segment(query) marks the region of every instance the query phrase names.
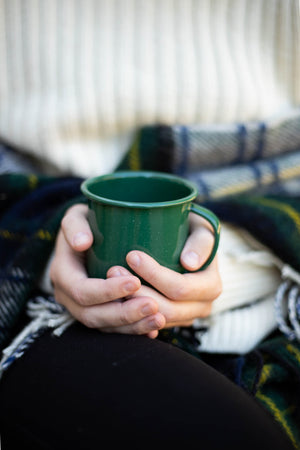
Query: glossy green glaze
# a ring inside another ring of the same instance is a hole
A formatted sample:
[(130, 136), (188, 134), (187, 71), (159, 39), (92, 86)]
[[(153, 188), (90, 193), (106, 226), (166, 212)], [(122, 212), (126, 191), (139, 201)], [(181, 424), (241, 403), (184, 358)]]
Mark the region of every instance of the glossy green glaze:
[(133, 171), (129, 172), (118, 172), (98, 177), (91, 178), (83, 182), (81, 186), (82, 193), (89, 199), (89, 211), (88, 218), (94, 237), (94, 243), (87, 256), (87, 269), (90, 277), (105, 278), (107, 271), (111, 266), (120, 265), (128, 268), (125, 258), (127, 253), (132, 250), (141, 250), (149, 254), (161, 264), (173, 270), (180, 272), (184, 271), (179, 261), (181, 252), (188, 235), (189, 229), (188, 216), (190, 211), (200, 215), (209, 221), (213, 227), (215, 235), (215, 243), (212, 253), (202, 269), (206, 267), (212, 260), (218, 248), (220, 227), (218, 219), (212, 212), (193, 203), (197, 195), (197, 189), (191, 182), (176, 176), (158, 172)]

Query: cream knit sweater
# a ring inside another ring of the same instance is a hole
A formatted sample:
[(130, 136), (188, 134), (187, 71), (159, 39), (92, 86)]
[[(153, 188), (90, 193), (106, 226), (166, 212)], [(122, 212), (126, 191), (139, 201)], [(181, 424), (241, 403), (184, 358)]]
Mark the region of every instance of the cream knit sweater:
[(139, 126), (158, 122), (167, 124), (224, 123), (261, 119), (275, 115), (289, 107), (300, 104), (300, 61), (299, 0), (45, 0), (0, 0), (0, 138), (35, 155), (41, 155), (57, 169), (85, 176), (104, 173), (113, 170), (130, 144), (134, 130)]

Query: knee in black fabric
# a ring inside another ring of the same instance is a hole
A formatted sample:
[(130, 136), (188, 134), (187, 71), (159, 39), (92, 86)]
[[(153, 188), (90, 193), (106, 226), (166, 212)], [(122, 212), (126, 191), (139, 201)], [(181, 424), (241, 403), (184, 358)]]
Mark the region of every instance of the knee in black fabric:
[(128, 444), (132, 448), (147, 449), (159, 444), (170, 445), (174, 449), (191, 444), (199, 444), (207, 450), (223, 448), (238, 449), (269, 448), (282, 450), (291, 448), (288, 442), (269, 416), (245, 393), (212, 368), (190, 355), (168, 344), (142, 336), (103, 334), (77, 324), (69, 329), (62, 337), (56, 338), (47, 333), (15, 364), (3, 378), (0, 388), (0, 400), (3, 406), (2, 414), (20, 427), (35, 435), (41, 441), (58, 450), (67, 448), (88, 450), (98, 448), (105, 442), (111, 444)]

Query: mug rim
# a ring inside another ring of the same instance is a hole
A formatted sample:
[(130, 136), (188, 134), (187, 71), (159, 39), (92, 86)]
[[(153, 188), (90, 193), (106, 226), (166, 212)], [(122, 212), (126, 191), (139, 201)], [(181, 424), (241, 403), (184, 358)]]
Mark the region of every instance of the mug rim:
[[(198, 194), (197, 186), (191, 181), (176, 175), (157, 171), (146, 171), (141, 170), (137, 171), (118, 171), (96, 176), (90, 177), (83, 181), (80, 186), (81, 192), (89, 199), (99, 203), (102, 203), (113, 206), (135, 208), (154, 208), (174, 206), (186, 203), (195, 199)], [(161, 178), (168, 179), (189, 188), (191, 192), (187, 196), (172, 200), (157, 202), (136, 202), (117, 200), (111, 199), (94, 194), (89, 189), (91, 185), (99, 181), (104, 180), (123, 178), (128, 178), (128, 176), (132, 178), (142, 177), (143, 178)]]

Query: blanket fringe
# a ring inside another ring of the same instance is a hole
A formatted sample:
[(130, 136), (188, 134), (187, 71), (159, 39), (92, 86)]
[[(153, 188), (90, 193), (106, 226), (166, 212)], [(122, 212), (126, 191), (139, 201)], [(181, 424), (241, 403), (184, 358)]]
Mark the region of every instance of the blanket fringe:
[(288, 265), (284, 265), (281, 271), (283, 280), (278, 289), (275, 298), (275, 313), (278, 327), (283, 334), (291, 341), (296, 340), (300, 341), (300, 274)]
[(27, 309), (27, 314), (32, 320), (15, 338), (10, 345), (3, 350), (2, 357), (0, 364), (0, 379), (5, 370), (17, 359), (21, 357), (24, 353), (40, 334), (48, 328), (53, 329), (53, 334), (56, 336), (60, 336), (75, 320), (63, 306), (56, 303), (53, 297), (46, 298), (41, 296), (38, 296), (28, 302)]

